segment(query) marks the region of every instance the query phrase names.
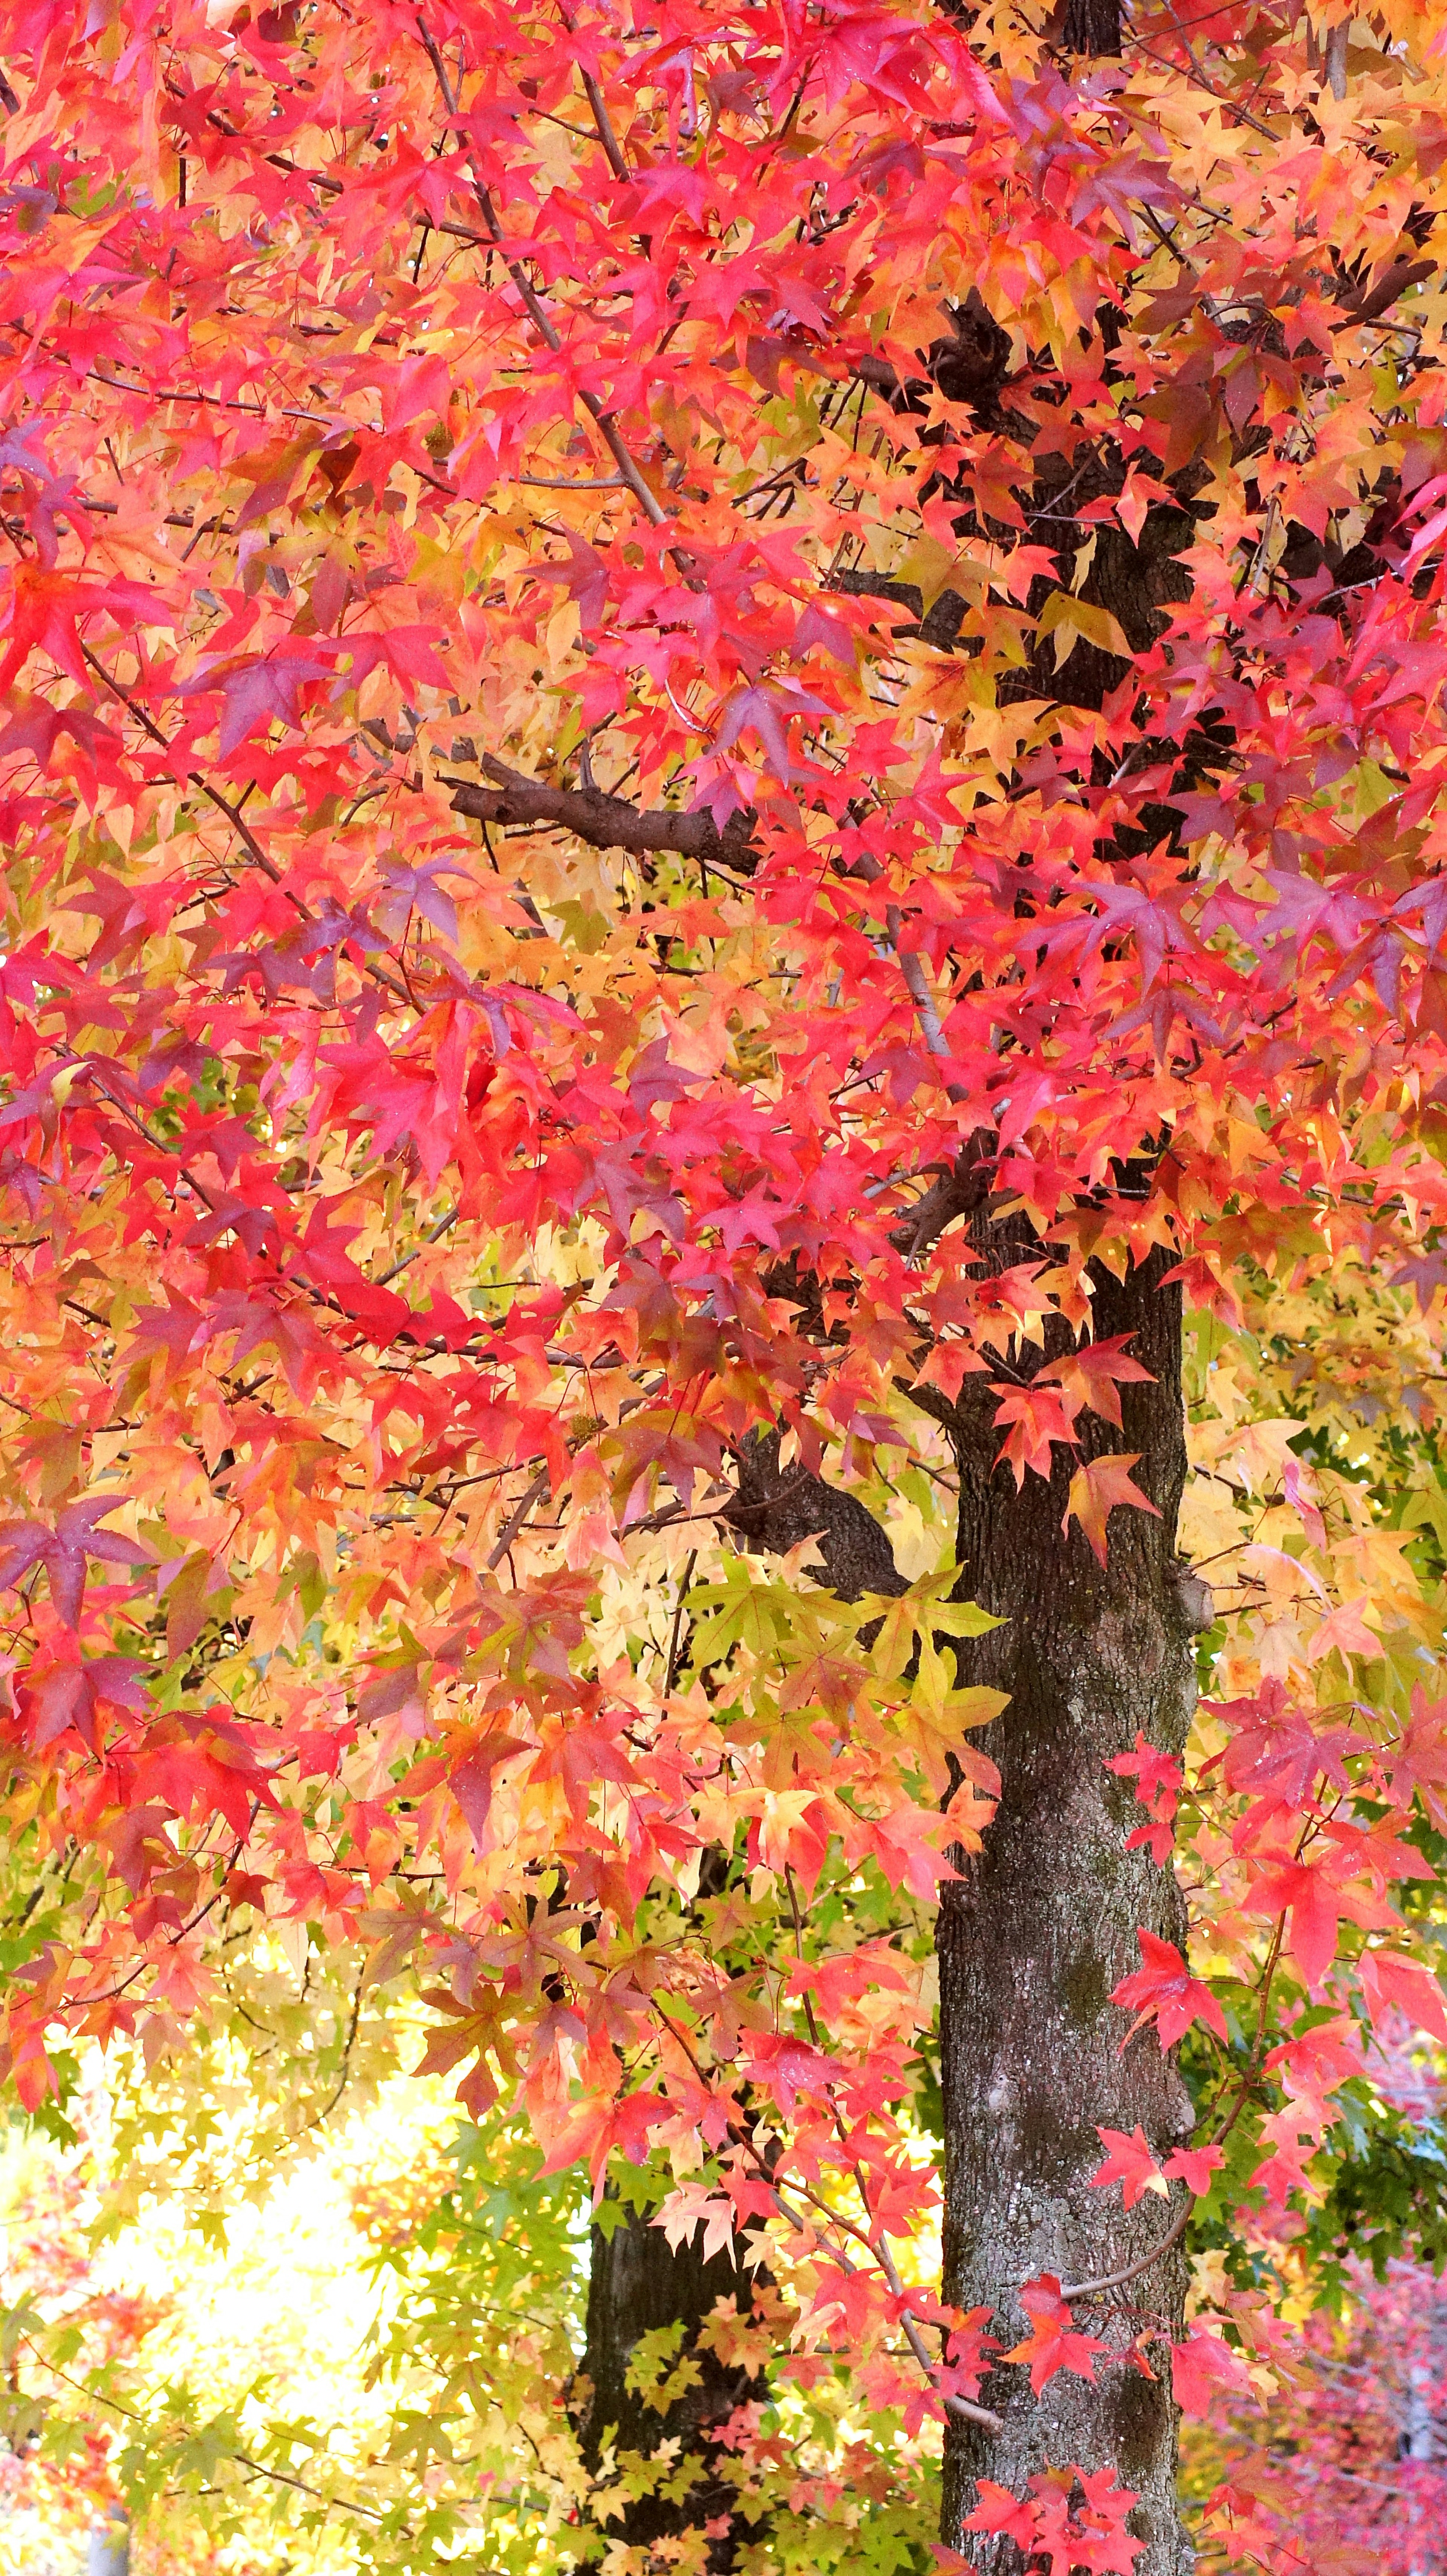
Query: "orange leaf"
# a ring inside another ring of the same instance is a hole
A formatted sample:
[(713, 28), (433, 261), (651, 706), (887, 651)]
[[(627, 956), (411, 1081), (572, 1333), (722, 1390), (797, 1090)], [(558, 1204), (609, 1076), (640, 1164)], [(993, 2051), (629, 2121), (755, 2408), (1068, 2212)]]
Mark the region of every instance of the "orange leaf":
[(1029, 2366), (1032, 2389), (1037, 2392), (1061, 2368), (1088, 2379), (1094, 2379), (1094, 2355), (1108, 2348), (1099, 2338), (1074, 2332), (1072, 2313), (1057, 2275), (1043, 2275), (1020, 2290), (1020, 2302), (1031, 2322), (1031, 2335), (1002, 2356), (1007, 2361), (1020, 2362)]
[(1130, 1506), (1160, 1517), (1159, 1510), (1135, 1484), (1129, 1473), (1141, 1453), (1111, 1454), (1083, 1462), (1072, 1477), (1062, 1529), (1067, 1534), (1072, 1519), (1076, 1519), (1101, 1565), (1106, 1563), (1106, 1524), (1112, 1507)]

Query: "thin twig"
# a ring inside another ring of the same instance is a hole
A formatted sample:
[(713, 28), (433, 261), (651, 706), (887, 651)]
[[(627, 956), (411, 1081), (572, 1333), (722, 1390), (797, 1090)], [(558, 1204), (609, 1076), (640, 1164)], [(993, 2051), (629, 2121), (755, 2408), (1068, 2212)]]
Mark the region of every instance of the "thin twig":
[(681, 1579), (672, 1626), (663, 1694), (665, 1702), (672, 1696), (677, 1668), (686, 1598), (697, 1559), (697, 1550), (689, 1554)]
[[(935, 2395), (948, 2412), (998, 2435), (1004, 2430), (1002, 2419), (991, 2410), (938, 2388), (938, 2368), (931, 2360), (906, 2309), (900, 2318), (912, 2351)], [(887, 2249), (882, 2247), (799, 2180), (789, 2185), (804, 2201), (820, 2211), (834, 2228), (840, 2229), (863, 2246), (884, 2273), (893, 2295), (903, 2299), (907, 2294)], [(726, 2127), (731, 2140), (747, 2155), (788, 2221), (799, 2233), (819, 2232), (791, 2206), (768, 2164), (753, 2141), (732, 2119)], [(685, 2033), (676, 2026), (655, 1999), (657, 2017), (686, 2056), (700, 2082), (709, 2090), (707, 2077)], [(835, 2243), (829, 2246), (829, 2253), (846, 2277), (855, 2277), (861, 2268)]]
[(380, 1287), (385, 1286), (416, 1260), (428, 1248), (436, 1243), (459, 1220), (461, 1209), (454, 1207), (437, 1222), (421, 1243), (392, 1263), (372, 1285)]
[(486, 1572), (493, 1573), (506, 1556), (535, 1502), (547, 1492), (550, 1479), (548, 1467), (544, 1466), (534, 1478), (522, 1498), (504, 1524), (498, 1539), (486, 1562)]
[[(1271, 1989), (1283, 1942), (1286, 1917), (1284, 1911), (1276, 1923), (1263, 1970), (1256, 2035), (1251, 2060), (1238, 2088), (1232, 2108), (1214, 2132), (1209, 2144), (1218, 2146), (1233, 2129), (1259, 2079)], [(1194, 2204), (1194, 2196), (1188, 2192), (1186, 2203), (1166, 2236), (1137, 2261), (1111, 2274), (1062, 2288), (1061, 2296), (1068, 2301), (1089, 2297), (1130, 2283), (1168, 2253), (1187, 2230)]]
[[(552, 354), (561, 355), (563, 342), (520, 261), (511, 254), (488, 187), (468, 154), (475, 196), (485, 224), (532, 321)], [(623, 479), (654, 526), (666, 525), (670, 514), (651, 491), (609, 408), (590, 390), (579, 387), (578, 397), (605, 441)], [(450, 117), (458, 118), (458, 99), (445, 63), (425, 20), (419, 15), (416, 23)]]
[[(279, 2482), (332, 2508), (379, 2521), (387, 2519), (382, 2509), (341, 2496), (331, 2496), (287, 2472), (270, 2467), (235, 2449), (224, 2454), (252, 2474)], [(122, 2417), (149, 2430), (146, 2418), (136, 2409), (100, 2389), (74, 2378), (45, 2354), (27, 2333), (19, 2338), (28, 2344), (41, 2368), (91, 2402), (101, 2404)]]
[(359, 1968), (353, 1994), (349, 2021), (344, 2040), (339, 2074), (335, 2088), (322, 2108), (307, 2125), (307, 2133), (324, 2124), (341, 2099), (350, 2078), (350, 2061), (359, 2023), (360, 2008), (366, 1973), (365, 1958)]

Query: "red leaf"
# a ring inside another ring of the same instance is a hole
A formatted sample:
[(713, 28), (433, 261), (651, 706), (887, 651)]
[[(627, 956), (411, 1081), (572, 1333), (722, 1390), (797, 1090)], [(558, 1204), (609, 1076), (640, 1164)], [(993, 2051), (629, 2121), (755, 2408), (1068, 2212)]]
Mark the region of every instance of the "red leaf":
[(1328, 1874), (1333, 1854), (1315, 1865), (1291, 1862), (1263, 1871), (1249, 1889), (1247, 1901), (1252, 1910), (1272, 1916), (1290, 1912), (1289, 1950), (1309, 1991), (1317, 1992), (1335, 1957), (1341, 1918), (1354, 1910), (1351, 1902)]
[(1014, 1470), (1017, 1490), (1022, 1486), (1027, 1468), (1048, 1481), (1052, 1470), (1053, 1445), (1074, 1445), (1074, 1421), (1081, 1406), (1061, 1389), (1037, 1381), (1021, 1389), (996, 1381), (990, 1390), (1000, 1398), (996, 1414), (997, 1425), (1007, 1426), (1007, 1436), (998, 1452), (996, 1463), (1008, 1462)]
[(1198, 2149), (1178, 2149), (1167, 2161), (1163, 2170), (1168, 2179), (1184, 2179), (1193, 2195), (1203, 2196), (1210, 2191), (1212, 2175), (1224, 2164), (1224, 2150), (1215, 2144)]
[(1032, 2389), (1037, 2393), (1058, 2370), (1065, 2369), (1092, 2381), (1094, 2377), (1094, 2355), (1109, 2348), (1101, 2339), (1075, 2332), (1071, 2308), (1061, 2295), (1061, 2283), (1056, 2275), (1042, 2275), (1019, 2291), (1020, 2302), (1031, 2322), (1030, 2336), (1002, 2356), (1004, 2360), (1028, 2365)]
[(1129, 2211), (1147, 2190), (1168, 2198), (1167, 2186), (1141, 2126), (1137, 2124), (1131, 2135), (1106, 2127), (1097, 2127), (1097, 2133), (1107, 2150), (1105, 2161), (1091, 2179), (1095, 2187), (1104, 2188), (1118, 2180), (1124, 2184), (1124, 2207)]
[(17, 2044), (11, 2067), (12, 2079), (23, 2107), (29, 2114), (37, 2111), (48, 2095), (59, 2093), (56, 2073), (40, 2037), (28, 2037)]
[(1025, 2552), (1033, 2548), (1037, 2519), (1034, 2504), (1030, 2499), (1020, 2499), (993, 2481), (981, 2478), (977, 2483), (978, 2504), (976, 2510), (963, 2524), (963, 2530), (1010, 2538)]
[(1170, 2049), (1193, 2023), (1203, 2021), (1224, 2042), (1228, 2034), (1222, 2009), (1206, 1983), (1193, 1977), (1175, 1946), (1142, 1928), (1136, 1933), (1144, 1966), (1124, 1979), (1113, 1991), (1111, 2001), (1138, 2014), (1126, 2041), (1148, 2020), (1155, 2020), (1162, 2049)]
[(481, 1850), (491, 1805), (496, 1768), (512, 1754), (531, 1749), (523, 1739), (504, 1734), (486, 1738), (449, 1774), (448, 1785), (464, 1815), (475, 1844)]
[(247, 659), (189, 682), (185, 694), (219, 691), (224, 702), (219, 737), (220, 756), (225, 761), (257, 728), (277, 722), (296, 730), (300, 724), (299, 694), (305, 685), (327, 676), (331, 666), (303, 650), (295, 648), (274, 655)]
[(1447, 2045), (1447, 2010), (1439, 1982), (1425, 1964), (1404, 1954), (1364, 1948), (1357, 1963), (1358, 1975), (1374, 2026), (1394, 2010), (1402, 2013), (1418, 2027)]
[(1042, 1370), (1041, 1375), (1055, 1380), (1078, 1404), (1119, 1428), (1123, 1422), (1117, 1386), (1129, 1383), (1155, 1383), (1150, 1372), (1124, 1352), (1124, 1344), (1133, 1337), (1126, 1333), (1101, 1342), (1089, 1342)]
[(1187, 2342), (1172, 2348), (1172, 2385), (1177, 2402), (1185, 2415), (1203, 2420), (1215, 2411), (1223, 2394), (1231, 2396), (1255, 2396), (1249, 2371), (1241, 2356), (1215, 2334), (1198, 2325), (1191, 2333)]

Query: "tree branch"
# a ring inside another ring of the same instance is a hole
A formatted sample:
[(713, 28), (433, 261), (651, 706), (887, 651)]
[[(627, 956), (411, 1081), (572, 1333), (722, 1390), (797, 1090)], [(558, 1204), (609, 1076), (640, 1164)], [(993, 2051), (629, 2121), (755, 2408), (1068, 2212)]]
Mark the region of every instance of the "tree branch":
[(1350, 304), (1343, 320), (1332, 325), (1333, 332), (1366, 325), (1384, 315), (1397, 300), (1415, 286), (1436, 274), (1437, 263), (1431, 258), (1412, 260), (1400, 259), (1391, 264), (1376, 284)]
[[(468, 161), (477, 202), (487, 229), (530, 316), (552, 354), (561, 354), (563, 343), (523, 266), (510, 250), (488, 186), (469, 151)], [(598, 428), (622, 476), (652, 524), (665, 525), (670, 515), (651, 491), (609, 407), (586, 386), (578, 386), (577, 397)], [(424, 19), (419, 15), (416, 23), (434, 72), (450, 118), (457, 121), (459, 101), (438, 47)]]
[(951, 1168), (940, 1173), (891, 1234), (891, 1244), (908, 1258), (919, 1258), (958, 1217), (974, 1214), (990, 1197), (997, 1160), (995, 1130), (983, 1126), (972, 1131)]
[(748, 1435), (738, 1452), (738, 1484), (735, 1498), (718, 1515), (753, 1548), (764, 1553), (784, 1553), (805, 1538), (819, 1536), (825, 1581), (840, 1598), (853, 1601), (868, 1593), (897, 1597), (909, 1589), (907, 1578), (899, 1572), (887, 1533), (856, 1497), (819, 1479), (802, 1466), (780, 1467), (781, 1434), (776, 1431)]
[(551, 825), (567, 829), (596, 849), (623, 849), (635, 855), (668, 851), (742, 874), (752, 873), (760, 854), (751, 837), (756, 818), (752, 810), (734, 814), (721, 832), (707, 811), (684, 812), (666, 808), (643, 811), (594, 787), (558, 788), (516, 772), (491, 755), (484, 755), (480, 764), (491, 786), (445, 777), (441, 783), (453, 789), (452, 811), (491, 824), (529, 828)]

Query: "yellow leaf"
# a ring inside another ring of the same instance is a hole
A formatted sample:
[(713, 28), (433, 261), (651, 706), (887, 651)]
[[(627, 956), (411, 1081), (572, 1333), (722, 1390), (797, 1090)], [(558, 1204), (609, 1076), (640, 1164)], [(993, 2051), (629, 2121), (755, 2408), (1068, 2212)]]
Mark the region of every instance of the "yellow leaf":
[(1119, 621), (1105, 609), (1062, 590), (1055, 590), (1047, 602), (1039, 620), (1038, 635), (1055, 635), (1055, 667), (1061, 669), (1081, 637), (1103, 652), (1129, 660), (1133, 651)]
[(932, 605), (949, 586), (958, 564), (958, 557), (937, 538), (926, 535), (919, 538), (901, 563), (896, 577), (902, 582), (917, 585), (920, 591), (922, 614), (927, 614)]

